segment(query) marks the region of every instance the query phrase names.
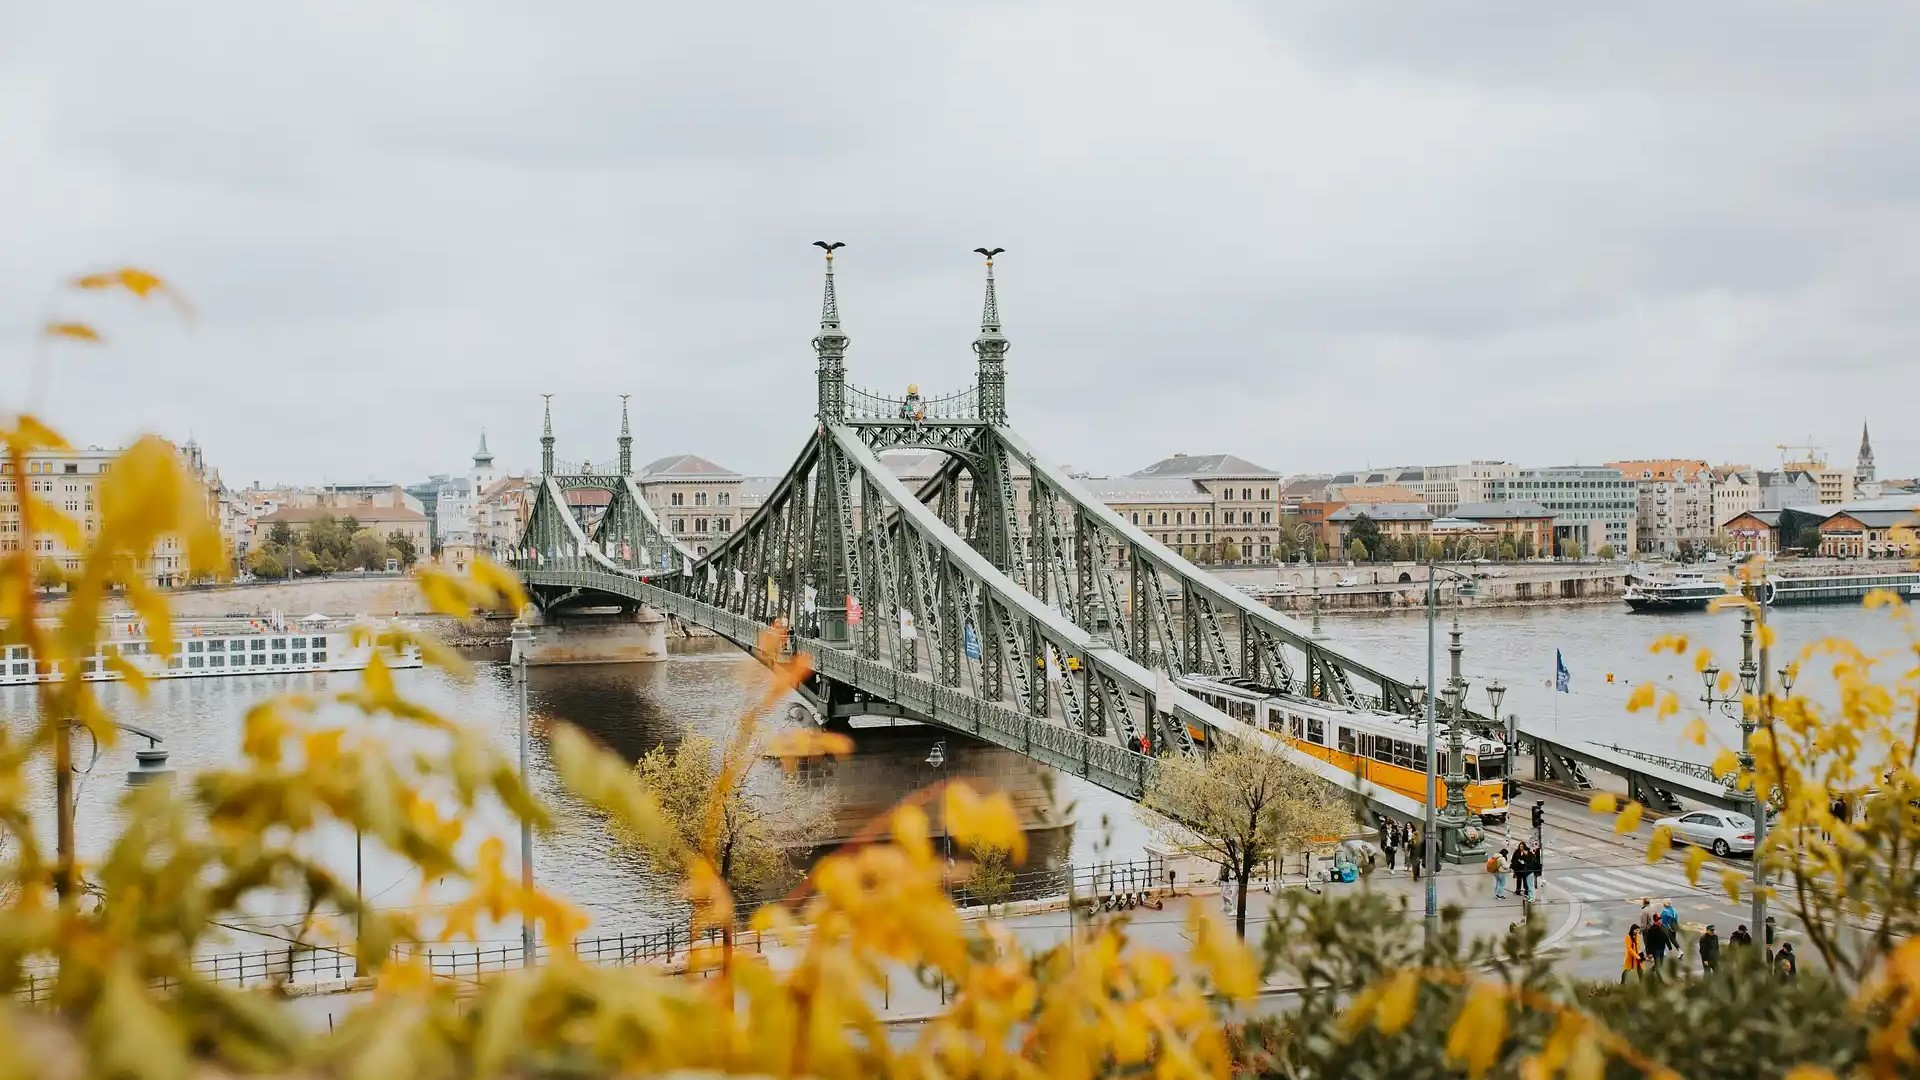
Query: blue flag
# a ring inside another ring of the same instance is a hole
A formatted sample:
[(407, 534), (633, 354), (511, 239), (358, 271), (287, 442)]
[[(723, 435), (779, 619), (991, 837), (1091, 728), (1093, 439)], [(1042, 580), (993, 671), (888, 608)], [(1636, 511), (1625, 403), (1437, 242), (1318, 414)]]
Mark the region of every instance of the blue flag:
[(963, 640), (963, 650), (967, 658), (974, 660), (981, 660), (982, 653), (981, 642), (973, 624), (969, 622), (964, 625)]
[(1564, 658), (1560, 650), (1556, 648), (1556, 659), (1555, 690), (1564, 693), (1570, 692), (1570, 673), (1565, 663)]

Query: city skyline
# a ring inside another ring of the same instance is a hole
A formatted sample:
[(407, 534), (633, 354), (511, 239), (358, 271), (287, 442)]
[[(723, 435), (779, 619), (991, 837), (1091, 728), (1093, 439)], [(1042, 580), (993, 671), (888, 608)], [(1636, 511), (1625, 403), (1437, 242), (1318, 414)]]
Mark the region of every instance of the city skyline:
[[(642, 454), (699, 450), (752, 474), (781, 472), (809, 430), (819, 237), (847, 242), (839, 261), (851, 382), (884, 390), (966, 386), (980, 299), (976, 245), (1005, 246), (999, 265), (1011, 415), (1052, 457), (1107, 472), (1134, 467), (1135, 447), (1240, 454), (1290, 472), (1491, 456), (1559, 463), (1659, 452), (1771, 465), (1756, 449), (1818, 433), (1842, 459), (1867, 403), (1914, 396), (1920, 317), (1905, 301), (1920, 227), (1906, 138), (1920, 109), (1915, 23), (1894, 8), (1854, 10), (1842, 35), (1823, 11), (1782, 3), (1717, 10), (1622, 7), (1567, 20), (1326, 6), (1191, 5), (1180, 11), (1071, 3), (1031, 9), (851, 5), (831, 11), (583, 8), (572, 21), (486, 1), (406, 22), (316, 3), (123, 11), (64, 4), (22, 10), (0, 46), (0, 192), (16, 221), (0, 280), (0, 326), (18, 356), (60, 276), (129, 261), (165, 273), (200, 313), (191, 328), (116, 304), (86, 308), (112, 345), (59, 348), (49, 416), (100, 443), (183, 426), (258, 477), (294, 477), (323, 445), (335, 476), (424, 475), (448, 468), (482, 425), (510, 460), (530, 459), (544, 391), (566, 438), (609, 442), (619, 393), (631, 393)], [(1879, 442), (1884, 472), (1910, 472), (1920, 446), (1888, 416)]]

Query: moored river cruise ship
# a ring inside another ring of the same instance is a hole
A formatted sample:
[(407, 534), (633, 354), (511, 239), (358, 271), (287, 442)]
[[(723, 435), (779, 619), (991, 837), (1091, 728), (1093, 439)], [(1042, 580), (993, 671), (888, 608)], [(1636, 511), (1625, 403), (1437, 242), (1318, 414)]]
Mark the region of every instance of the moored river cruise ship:
[[(209, 677), (277, 673), (356, 671), (366, 668), (376, 649), (371, 643), (355, 644), (352, 628), (357, 620), (314, 617), (290, 622), (276, 617), (258, 620), (235, 619), (177, 625), (171, 655), (159, 655), (139, 624), (116, 618), (110, 636), (95, 654), (82, 660), (82, 677), (89, 681), (117, 681), (123, 675), (108, 664), (108, 656), (119, 655), (152, 678)], [(58, 676), (50, 665), (36, 663), (24, 645), (10, 646), (0, 667), (0, 686), (28, 685), (52, 680)], [(384, 660), (390, 668), (410, 668), (423, 666), (417, 649), (409, 646), (401, 650), (383, 649)]]

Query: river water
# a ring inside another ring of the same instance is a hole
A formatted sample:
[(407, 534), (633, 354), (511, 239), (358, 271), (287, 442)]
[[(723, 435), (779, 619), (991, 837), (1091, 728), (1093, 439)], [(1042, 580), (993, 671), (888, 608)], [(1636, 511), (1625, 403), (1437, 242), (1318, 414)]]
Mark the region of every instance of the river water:
[[(594, 813), (563, 791), (547, 757), (547, 733), (556, 722), (576, 724), (628, 759), (697, 733), (724, 743), (765, 682), (758, 667), (722, 642), (678, 642), (676, 655), (663, 664), (533, 668), (531, 776), (535, 788), (556, 810), (556, 826), (535, 843), (540, 881), (585, 907), (602, 930), (635, 930), (678, 916), (672, 884), (651, 872)], [(1524, 697), (1529, 721), (1558, 724), (1563, 734), (1700, 759), (1702, 751), (1681, 746), (1678, 721), (1661, 725), (1621, 708), (1633, 685), (1649, 678), (1674, 687), (1689, 702), (1699, 694), (1699, 676), (1672, 655), (1651, 656), (1646, 646), (1661, 634), (1684, 633), (1709, 643), (1727, 669), (1738, 661), (1738, 618), (1725, 614), (1634, 615), (1616, 604), (1561, 607), (1467, 609), (1461, 613), (1465, 669), (1477, 704), (1492, 677), (1513, 687), (1508, 712)], [(948, 737), (951, 775), (980, 775), (1021, 792), (1032, 815), (1053, 819), (1035, 847), (1043, 860), (1085, 862), (1134, 857), (1153, 836), (1128, 801), (991, 747)], [(351, 685), (355, 676), (243, 676), (160, 682), (143, 704), (115, 684), (101, 689), (118, 716), (164, 735), (173, 767), (183, 772), (234, 761), (246, 706), (272, 691), (334, 691)], [(845, 836), (901, 797), (938, 778), (923, 759), (940, 734), (910, 725), (860, 731), (855, 755), (828, 781), (839, 788)], [(449, 715), (487, 728), (511, 754), (518, 728), (507, 667), (486, 662), (467, 685), (430, 670), (397, 672), (398, 687)], [(1888, 617), (1849, 605), (1784, 608), (1771, 614), (1785, 653), (1829, 636), (1846, 636), (1872, 652), (1896, 649), (1906, 636)], [(1425, 617), (1398, 613), (1327, 618), (1327, 637), (1360, 646), (1408, 676), (1424, 667)], [(135, 740), (127, 740), (102, 756), (81, 790), (79, 820), (83, 852), (98, 854), (119, 827), (118, 805)], [(436, 883), (424, 883), (363, 847), (365, 892), (379, 904), (418, 905), (433, 902)], [(324, 857), (350, 875), (356, 848), (351, 835), (322, 838)], [(0, 691), (0, 708), (17, 720), (31, 714), (32, 697), (23, 687)], [(513, 834), (498, 811), (482, 811), (469, 832)], [(1572, 673), (1571, 694), (1550, 692), (1557, 649)], [(1810, 669), (1795, 691), (1820, 693), (1822, 680)], [(1439, 626), (1439, 672), (1444, 679), (1447, 618)], [(1715, 735), (1738, 740), (1732, 724), (1721, 721)], [(778, 707), (766, 722), (775, 727), (789, 722)]]

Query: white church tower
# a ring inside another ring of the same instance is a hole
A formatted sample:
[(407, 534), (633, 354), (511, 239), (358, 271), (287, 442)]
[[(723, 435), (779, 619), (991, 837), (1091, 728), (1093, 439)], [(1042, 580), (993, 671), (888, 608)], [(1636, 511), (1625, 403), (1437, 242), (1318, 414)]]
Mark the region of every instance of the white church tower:
[(488, 448), (484, 429), (481, 434), (478, 448), (473, 455), (469, 479), (471, 496), (476, 503), (499, 478), (493, 463), (493, 457)]

